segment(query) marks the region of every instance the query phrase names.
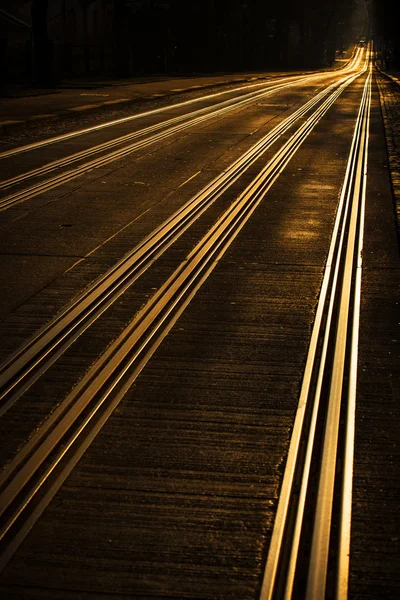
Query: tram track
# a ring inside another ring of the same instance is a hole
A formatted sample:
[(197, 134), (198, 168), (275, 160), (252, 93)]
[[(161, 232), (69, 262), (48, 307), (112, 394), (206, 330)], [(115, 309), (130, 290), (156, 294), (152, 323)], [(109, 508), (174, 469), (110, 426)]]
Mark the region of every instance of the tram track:
[[(269, 85), (267, 90), (257, 90), (244, 95), (223, 101), (215, 105), (205, 107), (192, 112), (177, 116), (97, 145), (89, 147), (76, 153), (56, 160), (39, 167), (4, 180), (0, 182), (0, 190), (8, 190), (16, 187), (17, 191), (8, 195), (0, 200), (0, 212), (70, 181), (93, 169), (96, 169), (163, 140), (214, 119), (219, 119), (234, 111), (243, 109), (255, 102), (298, 84), (311, 82), (327, 75), (316, 74), (285, 78)], [(36, 150), (53, 143), (60, 142), (104, 128), (151, 114), (153, 110), (141, 115), (136, 115), (65, 135), (1, 153), (0, 160), (4, 160), (22, 152), (26, 152)], [(25, 184), (28, 180), (42, 177), (66, 168), (67, 170), (22, 189), (17, 189), (21, 184)], [(356, 54), (352, 62), (342, 70), (344, 74), (358, 67), (361, 55)], [(101, 155), (82, 164), (75, 164), (97, 155)], [(176, 105), (181, 106), (194, 102), (192, 100)], [(265, 88), (265, 84), (254, 84), (250, 87), (263, 85)], [(71, 165), (75, 165), (73, 169), (67, 169)], [(224, 92), (209, 97), (218, 96)]]
[[(321, 92), (278, 125), (238, 159), (227, 169), (213, 180), (187, 203), (93, 284), (71, 304), (38, 333), (20, 350), (15, 353), (4, 363), (0, 366), (0, 416), (6, 412), (15, 402), (58, 357), (63, 352), (163, 253), (206, 210), (257, 160), (286, 132), (299, 120), (303, 118), (327, 96), (329, 97), (315, 114), (319, 115), (321, 107), (324, 111), (353, 79), (343, 81), (340, 87), (333, 84)], [(333, 96), (329, 95), (334, 89)]]
[[(0, 183), (0, 190), (10, 188), (33, 178), (48, 174), (83, 160), (99, 153), (101, 156), (56, 175), (46, 180), (14, 193), (0, 200), (0, 211), (8, 208), (70, 181), (91, 170), (103, 166), (179, 133), (183, 132), (190, 128), (207, 122), (212, 119), (224, 118), (230, 112), (241, 109), (258, 100), (267, 97), (292, 86), (293, 82), (276, 84), (266, 91), (249, 93), (246, 98), (224, 101), (218, 108), (212, 107), (203, 108), (188, 114), (181, 115), (154, 125), (109, 141), (47, 164), (41, 167), (6, 180)], [(122, 147), (111, 152), (107, 152), (113, 148), (122, 145)], [(143, 138), (136, 141), (130, 143), (138, 138)]]
[[(266, 86), (266, 82), (249, 84), (232, 89), (222, 91), (192, 99), (143, 112), (116, 119), (103, 123), (49, 138), (0, 152), (0, 160), (7, 159), (19, 154), (35, 151), (47, 146), (67, 141), (73, 138), (84, 136), (99, 131), (155, 115), (185, 107), (205, 100), (209, 101), (224, 95), (242, 91), (246, 89), (257, 87)], [(280, 82), (291, 80), (292, 81), (298, 80), (298, 76), (291, 76), (284, 79), (280, 79)]]
[[(304, 117), (307, 111), (313, 111), (276, 153), (270, 161), (217, 221), (170, 277), (139, 312), (124, 331), (110, 346), (73, 390), (36, 432), (5, 468), (0, 478), (2, 517), (3, 523), (1, 535), (4, 550), (0, 560), (1, 568), (5, 565), (56, 492), (140, 372), (255, 210), (277, 178), (316, 125), (350, 83), (359, 76), (360, 72), (342, 79), (338, 84), (325, 90), (317, 102), (313, 99), (297, 118)], [(178, 229), (167, 227), (165, 247), (204, 209), (198, 197), (193, 212), (191, 208), (184, 217), (177, 216)], [(239, 177), (235, 162), (226, 179), (214, 182), (217, 195), (228, 185), (228, 181)], [(29, 372), (35, 356), (34, 345), (25, 348), (24, 369)], [(152, 261), (159, 251), (159, 240), (151, 242)], [(46, 365), (46, 341), (39, 344), (44, 352), (39, 372)], [(14, 369), (7, 382), (12, 382), (19, 377)], [(270, 145), (273, 141), (272, 132), (262, 142)], [(257, 156), (250, 153), (246, 160), (253, 163)], [(11, 368), (16, 359), (15, 355), (5, 368)], [(62, 349), (63, 335), (55, 354)], [(140, 258), (136, 269), (141, 270)]]
[(358, 330), (360, 306), (363, 237), (372, 70), (370, 66), (356, 123), (346, 173), (324, 276), (287, 460), (261, 594), (261, 600), (304, 598), (308, 600), (329, 597), (341, 600), (347, 598), (349, 570), (352, 482), (357, 371)]
[[(41, 167), (21, 174), (12, 178), (0, 182), (0, 189), (11, 187), (23, 181), (49, 173), (54, 170), (64, 167), (89, 157), (109, 150), (114, 147), (133, 140), (140, 137), (144, 137), (164, 128), (168, 129), (165, 133), (169, 135), (182, 131), (185, 127), (189, 127), (203, 122), (213, 117), (223, 116), (232, 110), (246, 106), (252, 102), (281, 90), (293, 84), (285, 81), (271, 86), (267, 91), (253, 92), (245, 95), (244, 97), (231, 99), (224, 101), (215, 108), (215, 106), (202, 108), (190, 113), (181, 115), (111, 140), (95, 146), (91, 146), (83, 151), (70, 155), (66, 157), (49, 163)], [(159, 136), (149, 138), (149, 144), (159, 140)], [(89, 168), (94, 168), (97, 163), (88, 163)], [(128, 146), (131, 151), (137, 150), (137, 146)], [(178, 127), (173, 127), (174, 125), (183, 123)], [(110, 160), (114, 159), (112, 154)]]
[[(179, 102), (178, 103), (123, 117), (74, 131), (10, 149), (0, 152), (0, 161), (7, 159), (20, 154), (35, 151), (47, 146), (67, 141), (73, 138), (84, 136), (95, 132), (138, 120), (151, 116), (178, 109), (203, 101), (212, 101), (217, 98), (225, 95), (244, 91), (251, 88), (256, 88), (274, 85), (275, 82), (268, 81), (259, 83), (248, 83), (232, 89), (225, 90)], [(358, 68), (362, 59), (362, 53), (359, 48), (350, 61), (341, 69), (341, 73), (345, 73)], [(305, 75), (293, 75), (279, 79), (278, 85), (284, 83), (292, 84), (310, 78), (309, 74)], [(310, 76), (317, 78), (321, 77), (321, 73), (316, 73)]]

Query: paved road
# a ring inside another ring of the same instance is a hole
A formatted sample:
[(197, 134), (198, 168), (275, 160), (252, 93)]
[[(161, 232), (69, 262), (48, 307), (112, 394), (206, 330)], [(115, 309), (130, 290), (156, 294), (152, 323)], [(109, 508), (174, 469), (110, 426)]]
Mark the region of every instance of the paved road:
[(7, 97), (0, 97), (0, 130), (6, 134), (11, 132), (20, 131), (29, 127), (33, 128), (47, 122), (71, 119), (77, 114), (81, 116), (95, 112), (127, 107), (131, 110), (144, 99), (174, 96), (185, 90), (206, 89), (217, 85), (236, 84), (282, 76), (282, 73), (239, 73), (230, 74), (178, 77), (166, 77), (136, 78), (132, 80), (73, 82), (57, 89), (42, 90), (25, 88), (16, 89)]
[[(114, 379), (106, 398), (117, 399), (108, 420), (106, 403), (97, 409), (99, 435), (71, 445), (73, 458), (63, 457), (54, 469), (64, 484), (49, 492), (49, 504), (42, 514), (39, 499), (5, 539), (13, 555), (0, 574), (0, 589), (7, 598), (259, 598), (306, 361), (358, 112), (366, 78), (366, 72), (345, 88), (276, 174), (270, 165), (271, 183), (255, 183), (286, 142), (291, 148), (294, 134), (323, 100), (303, 115), (295, 112), (339, 77), (334, 75), (285, 83), (281, 89), (272, 89), (270, 80), (247, 82), (252, 88), (215, 88), (206, 93), (225, 94), (187, 104), (206, 92), (184, 93), (168, 111), (166, 99), (153, 107), (144, 117), (122, 122), (3, 159), (6, 179), (24, 177), (1, 191), (8, 203), (0, 213), (2, 267), (0, 275), (1, 357), (4, 361), (111, 269), (128, 255), (172, 216), (203, 194), (209, 203), (187, 224), (173, 231), (170, 242), (159, 234), (160, 249), (128, 275), (125, 290), (79, 335), (45, 371), (43, 375), (4, 397), (0, 426), (3, 464), (14, 461), (68, 399), (96, 384), (93, 368), (101, 374), (116, 363), (113, 343), (122, 348), (130, 326), (135, 335), (149, 318), (153, 303), (171, 293), (150, 336), (151, 344), (138, 336), (124, 362), (133, 361), (126, 379)], [(398, 243), (379, 94), (374, 79), (370, 114), (359, 348), (352, 529), (349, 594), (351, 598), (397, 598), (399, 593), (398, 459), (399, 377), (398, 344)], [(239, 223), (221, 247), (183, 289), (177, 281), (194, 256), (199, 263), (209, 250), (204, 240), (239, 199), (258, 196), (256, 209)], [(234, 163), (237, 169), (215, 197), (210, 195), (210, 182), (222, 181)], [(278, 126), (280, 133), (257, 153), (248, 154)], [(36, 523), (20, 545), (12, 541), (31, 521)], [(52, 178), (82, 166), (82, 173), (55, 183)], [(96, 152), (64, 165), (65, 158), (95, 148)], [(74, 435), (91, 409), (91, 403), (76, 421)], [(60, 161), (53, 172), (38, 171), (53, 160)], [(298, 573), (295, 588), (299, 594), (305, 585)], [(119, 157), (109, 153), (136, 143)], [(328, 597), (335, 586), (328, 572)], [(210, 111), (222, 101), (225, 113)], [(110, 147), (114, 139), (124, 137), (123, 143)], [(103, 160), (86, 169), (87, 160)], [(297, 120), (284, 127), (286, 120), (297, 114)], [(60, 447), (69, 445), (67, 431)], [(244, 167), (240, 157), (252, 156)], [(171, 309), (179, 292), (183, 299)], [(47, 181), (44, 190), (33, 187)]]

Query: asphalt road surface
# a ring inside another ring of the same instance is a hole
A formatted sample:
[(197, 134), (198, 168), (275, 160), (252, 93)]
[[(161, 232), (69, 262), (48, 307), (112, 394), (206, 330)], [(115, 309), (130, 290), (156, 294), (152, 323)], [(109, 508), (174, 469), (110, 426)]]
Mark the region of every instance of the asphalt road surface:
[[(29, 145), (7, 145), (0, 156), (0, 255), (0, 347), (1, 527), (0, 590), (6, 599), (90, 599), (155, 598), (228, 599), (284, 598), (315, 598), (394, 599), (400, 596), (398, 499), (399, 495), (399, 404), (398, 316), (399, 265), (394, 200), (376, 75), (363, 48), (341, 71), (285, 76), (185, 93), (172, 104), (164, 100), (135, 115), (77, 126), (28, 139)], [(303, 490), (305, 507), (296, 541), (296, 527)]]

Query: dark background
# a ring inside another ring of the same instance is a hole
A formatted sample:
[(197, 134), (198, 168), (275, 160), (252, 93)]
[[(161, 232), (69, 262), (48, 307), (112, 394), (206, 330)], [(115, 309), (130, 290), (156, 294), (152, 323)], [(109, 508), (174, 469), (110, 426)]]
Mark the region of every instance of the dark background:
[(399, 64), (399, 49), (394, 20), (394, 0), (284, 0), (272, 2), (268, 0), (136, 0), (2, 0), (0, 12), (1, 83), (17, 81), (30, 82), (44, 86), (56, 85), (64, 80), (88, 77), (127, 77), (160, 74), (179, 74), (285, 70), (302, 68), (311, 69), (329, 66), (340, 53), (350, 45), (371, 34), (375, 38), (376, 46), (389, 69)]

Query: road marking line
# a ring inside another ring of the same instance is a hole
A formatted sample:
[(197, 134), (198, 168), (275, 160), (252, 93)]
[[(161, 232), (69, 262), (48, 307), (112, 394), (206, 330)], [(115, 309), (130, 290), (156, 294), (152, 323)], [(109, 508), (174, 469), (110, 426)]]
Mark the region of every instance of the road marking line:
[(49, 113), (47, 114), (39, 114), (29, 117), (29, 120), (38, 120), (47, 118), (51, 117), (55, 117), (58, 116), (53, 113)]
[(19, 120), (8, 120), (4, 121), (0, 121), (0, 126), (14, 124), (16, 124), (24, 122), (25, 121)]
[(95, 108), (101, 106), (101, 104), (97, 103), (96, 104), (92, 104), (84, 105), (76, 107), (70, 108), (67, 110), (72, 111), (80, 111), (87, 110), (93, 108)]
[(109, 105), (119, 103), (126, 102), (130, 100), (130, 98), (118, 98), (120, 99), (116, 99), (103, 102), (102, 105)]

